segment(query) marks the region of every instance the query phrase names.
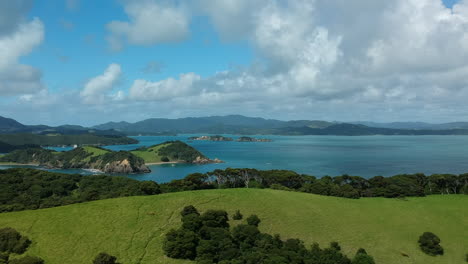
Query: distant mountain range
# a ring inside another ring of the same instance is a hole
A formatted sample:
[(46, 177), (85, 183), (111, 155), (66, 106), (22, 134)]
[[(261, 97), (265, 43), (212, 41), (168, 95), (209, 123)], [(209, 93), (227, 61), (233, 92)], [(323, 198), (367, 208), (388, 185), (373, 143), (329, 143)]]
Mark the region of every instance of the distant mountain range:
[(159, 118), (149, 119), (134, 123), (124, 122), (112, 122), (92, 127), (96, 129), (113, 129), (128, 134), (167, 133), (196, 133), (219, 134), (266, 134), (289, 135), (348, 135), (352, 136), (357, 135), (468, 135), (468, 122), (464, 122), (441, 124), (432, 124), (417, 122), (383, 123), (361, 122), (346, 123), (312, 120), (307, 120), (285, 121), (270, 119), (247, 117), (239, 115), (231, 115), (227, 116), (215, 116), (209, 117), (169, 119)]
[(24, 133), (47, 134), (85, 134), (90, 133), (100, 135), (163, 135), (183, 133), (212, 134), (233, 134), (246, 135), (263, 134), (286, 135), (346, 135), (350, 136), (367, 135), (468, 135), (468, 122), (458, 122), (442, 124), (432, 124), (420, 122), (401, 122), (389, 123), (357, 122), (347, 123), (312, 120), (305, 120), (285, 121), (237, 115), (230, 115), (226, 116), (192, 117), (175, 119), (153, 118), (133, 123), (125, 122), (111, 122), (88, 128), (80, 126), (68, 125), (53, 127), (41, 125), (33, 126), (27, 126), (9, 118), (0, 117), (0, 134)]
[(24, 125), (13, 119), (0, 116), (0, 134), (7, 134), (30, 133), (39, 134), (41, 135), (52, 134), (73, 135), (90, 134), (110, 136), (124, 136), (124, 133), (111, 129), (107, 130), (88, 128), (76, 125), (65, 125), (54, 127), (43, 125)]

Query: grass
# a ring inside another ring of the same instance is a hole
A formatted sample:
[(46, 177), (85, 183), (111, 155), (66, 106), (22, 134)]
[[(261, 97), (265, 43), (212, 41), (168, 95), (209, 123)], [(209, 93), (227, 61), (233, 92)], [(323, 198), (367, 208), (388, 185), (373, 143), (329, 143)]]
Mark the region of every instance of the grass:
[(160, 157), (158, 153), (160, 148), (167, 146), (171, 143), (166, 143), (168, 144), (163, 144), (150, 147), (148, 149), (144, 150), (139, 150), (131, 151), (131, 153), (135, 155), (144, 159), (145, 161), (145, 163), (157, 163), (161, 162), (162, 155)]
[(92, 157), (94, 157), (106, 154), (107, 153), (111, 151), (107, 150), (104, 149), (91, 146), (84, 146), (83, 148), (87, 153), (91, 153), (92, 155), (85, 158), (85, 161), (89, 161)]
[[(363, 247), (381, 264), (437, 264), (449, 264), (464, 263), (464, 257), (468, 250), (468, 219), (466, 211), (468, 196), (459, 195), (433, 196), (403, 200), (379, 198), (371, 198), (355, 200), (284, 191), (249, 189), (228, 189), (177, 193), (154, 196), (120, 198), (34, 211), (28, 211), (0, 214), (0, 227), (13, 227), (31, 238), (33, 243), (27, 254), (41, 256), (49, 264), (75, 263), (73, 264), (91, 263), (94, 256), (103, 251), (117, 256), (120, 262), (128, 264), (177, 263), (191, 263), (165, 257), (161, 248), (164, 235), (168, 230), (180, 226), (180, 211), (185, 205), (192, 204), (202, 211), (209, 209), (226, 209), (231, 215), (238, 209), (246, 216), (256, 213), (262, 220), (260, 227), (264, 232), (281, 234), (283, 238), (301, 238), (308, 245), (315, 241), (326, 247), (331, 241), (338, 241), (346, 254), (353, 255), (359, 247)], [(441, 257), (430, 257), (419, 250), (417, 243), (418, 237), (425, 231), (435, 232), (441, 239), (446, 254)], [(403, 258), (402, 253), (409, 255)]]

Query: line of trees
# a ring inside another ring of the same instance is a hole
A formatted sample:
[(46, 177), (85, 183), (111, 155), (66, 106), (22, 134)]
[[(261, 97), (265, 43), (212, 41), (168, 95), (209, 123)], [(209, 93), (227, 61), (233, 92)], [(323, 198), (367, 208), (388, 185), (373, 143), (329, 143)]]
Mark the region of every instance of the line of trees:
[(221, 188), (268, 188), (303, 192), (331, 196), (350, 198), (371, 197), (383, 197), (392, 198), (399, 197), (422, 196), (434, 194), (468, 194), (468, 174), (455, 175), (451, 174), (436, 174), (428, 176), (420, 173), (416, 174), (404, 174), (387, 177), (378, 176), (368, 179), (362, 177), (345, 175), (334, 177), (327, 176), (320, 178), (296, 173), (292, 171), (280, 170), (274, 170), (264, 171), (253, 169), (233, 169), (229, 168), (224, 170), (217, 170), (203, 174), (199, 173), (192, 174), (181, 180), (175, 180), (167, 184), (162, 184), (161, 187), (164, 192), (204, 189)]
[(163, 249), (166, 255), (172, 258), (193, 260), (201, 264), (217, 263), (228, 264), (248, 264), (252, 263), (265, 264), (311, 264), (315, 263), (352, 264), (375, 264), (373, 258), (363, 249), (359, 249), (354, 258), (350, 259), (342, 253), (340, 245), (336, 242), (332, 242), (329, 247), (323, 249), (316, 243), (307, 248), (302, 240), (294, 239), (282, 240), (279, 235), (272, 235), (260, 232), (258, 228), (261, 221), (256, 215), (248, 216), (246, 223), (241, 223), (230, 229), (228, 213), (222, 210), (208, 210), (201, 215), (194, 206), (187, 206), (181, 211), (182, 225), (179, 229), (173, 229), (167, 233), (163, 245)]

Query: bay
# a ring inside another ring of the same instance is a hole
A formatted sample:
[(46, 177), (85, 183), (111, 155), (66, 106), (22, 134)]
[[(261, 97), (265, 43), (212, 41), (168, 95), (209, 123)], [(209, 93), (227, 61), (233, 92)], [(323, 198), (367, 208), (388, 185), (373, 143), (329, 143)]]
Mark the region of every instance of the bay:
[[(196, 165), (188, 164), (176, 164), (154, 165), (150, 166), (152, 172), (148, 174), (137, 175), (128, 175), (128, 177), (140, 180), (153, 180), (159, 182), (167, 182), (174, 179), (180, 179), (191, 173), (199, 172), (203, 173), (217, 169), (232, 168), (254, 168), (263, 170), (278, 169), (292, 170), (301, 173), (321, 177), (326, 175), (335, 176), (345, 174), (361, 176), (367, 178), (379, 175), (388, 176), (405, 173), (423, 173), (427, 174), (442, 173), (449, 173), (458, 174), (468, 172), (468, 136), (359, 136), (355, 137), (341, 136), (257, 136), (254, 137), (272, 139), (274, 142), (235, 142), (189, 141), (188, 137), (200, 135), (179, 135), (177, 136), (140, 136), (132, 137), (140, 141), (137, 145), (126, 145), (106, 146), (112, 150), (130, 150), (143, 146), (149, 146), (172, 140), (180, 140), (192, 145), (211, 159), (218, 158), (226, 162), (221, 164)], [(82, 170), (53, 170), (60, 172), (90, 174), (94, 172)], [(237, 139), (236, 135), (222, 135)], [(66, 148), (54, 148), (58, 150), (69, 150)]]

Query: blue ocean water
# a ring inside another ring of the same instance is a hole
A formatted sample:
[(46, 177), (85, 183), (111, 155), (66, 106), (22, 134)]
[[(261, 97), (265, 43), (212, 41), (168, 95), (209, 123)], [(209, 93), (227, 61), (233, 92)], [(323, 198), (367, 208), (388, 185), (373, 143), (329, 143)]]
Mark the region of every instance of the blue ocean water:
[[(150, 166), (152, 172), (148, 174), (127, 176), (140, 180), (151, 180), (162, 182), (183, 178), (188, 174), (196, 172), (205, 172), (229, 167), (236, 168), (285, 169), (320, 177), (327, 175), (334, 176), (346, 174), (370, 177), (379, 175), (390, 176), (402, 173), (415, 173), (420, 172), (428, 174), (439, 173), (453, 173), (457, 174), (468, 172), (468, 136), (360, 136), (356, 137), (342, 136), (257, 136), (257, 137), (273, 139), (273, 142), (230, 142), (188, 141), (188, 137), (197, 135), (180, 135), (178, 136), (145, 136), (133, 137), (141, 142), (134, 145), (119, 145), (106, 147), (112, 150), (130, 150), (143, 146), (148, 146), (172, 140), (181, 140), (193, 146), (210, 158), (218, 158), (226, 162), (222, 164), (196, 165), (186, 164), (170, 164)], [(67, 171), (57, 170), (63, 172), (68, 172), (89, 174), (92, 172), (80, 170)], [(235, 138), (239, 137), (232, 135), (224, 135)]]

